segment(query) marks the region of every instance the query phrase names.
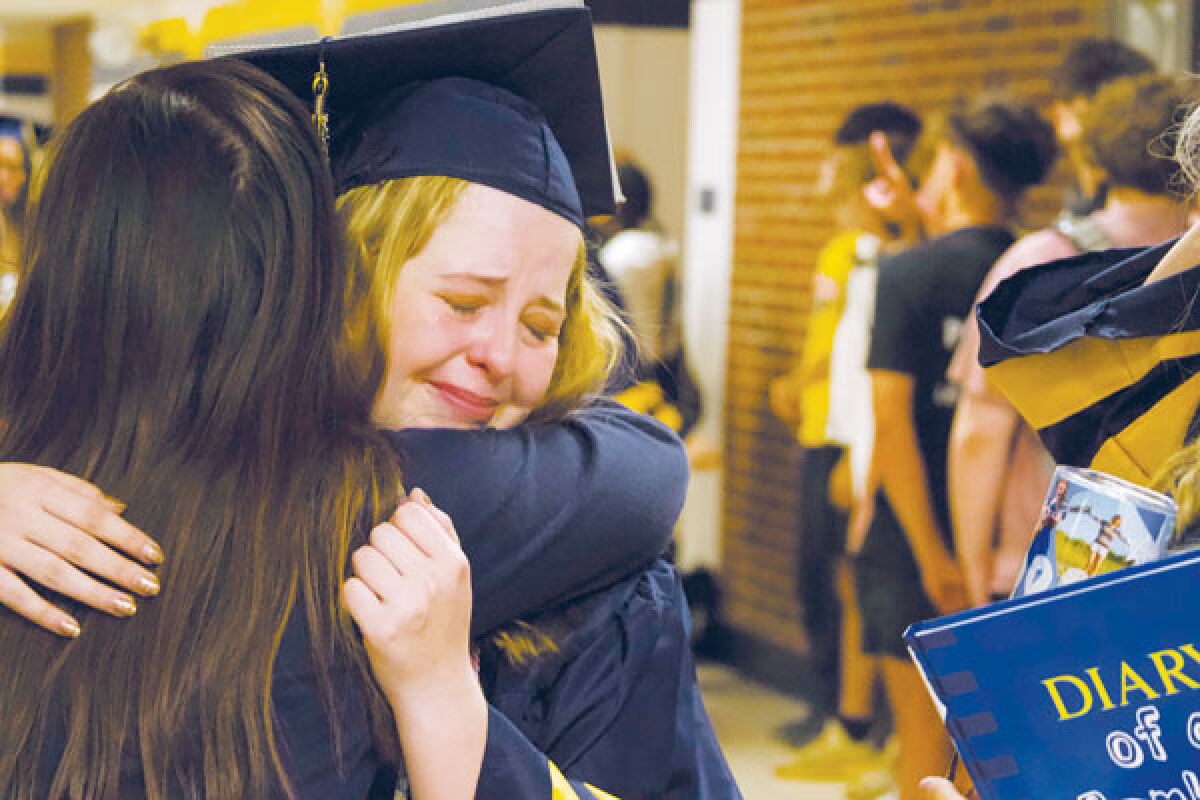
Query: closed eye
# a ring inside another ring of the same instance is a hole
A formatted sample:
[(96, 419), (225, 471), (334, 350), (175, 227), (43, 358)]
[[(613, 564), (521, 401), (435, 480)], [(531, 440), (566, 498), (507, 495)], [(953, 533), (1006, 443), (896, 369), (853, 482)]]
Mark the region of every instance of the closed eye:
[(481, 297), (469, 295), (447, 294), (439, 294), (440, 299), (454, 312), (461, 315), (470, 315), (482, 308), (486, 303), (485, 299)]
[(550, 339), (559, 337), (559, 329), (552, 329), (544, 328), (533, 325), (526, 325), (527, 329), (534, 338), (539, 342), (544, 342)]
[(557, 315), (553, 317), (539, 313), (534, 313), (529, 315), (522, 321), (526, 328), (533, 338), (540, 343), (556, 338), (561, 334), (562, 320)]

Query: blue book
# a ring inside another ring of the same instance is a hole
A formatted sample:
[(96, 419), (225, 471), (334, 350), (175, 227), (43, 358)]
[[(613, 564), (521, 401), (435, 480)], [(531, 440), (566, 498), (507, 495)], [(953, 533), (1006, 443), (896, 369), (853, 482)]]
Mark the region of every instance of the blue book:
[(926, 681), (965, 766), (983, 800), (1200, 800), (1200, 552), (1193, 551), (1075, 584), (910, 626), (903, 637)]

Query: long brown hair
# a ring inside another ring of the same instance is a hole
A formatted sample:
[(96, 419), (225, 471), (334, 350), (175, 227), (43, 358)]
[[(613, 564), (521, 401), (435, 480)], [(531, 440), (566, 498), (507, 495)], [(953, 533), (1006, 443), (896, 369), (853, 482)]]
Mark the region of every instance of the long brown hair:
[[(0, 460), (36, 462), (80, 474), (128, 503), (127, 518), (163, 541), (162, 600), (144, 600), (135, 625), (75, 606), (85, 632), (70, 644), (0, 611), (0, 797), (49, 796), (108, 800), (133, 789), (119, 782), (131, 763), (139, 768), (148, 798), (277, 796), (286, 784), (272, 731), (271, 670), (290, 617), (307, 623), (321, 702), (336, 720), (331, 668), (347, 658), (365, 675), (365, 660), (337, 600), (351, 541), (395, 504), (399, 477), (391, 450), (370, 425), (369, 412), (385, 363), (365, 280), (338, 244), (330, 179), (304, 108), (270, 77), (234, 60), (163, 67), (126, 81), (79, 115), (56, 142), (31, 211), (18, 294), (0, 338)], [(387, 718), (379, 693), (371, 691), (377, 722)]]

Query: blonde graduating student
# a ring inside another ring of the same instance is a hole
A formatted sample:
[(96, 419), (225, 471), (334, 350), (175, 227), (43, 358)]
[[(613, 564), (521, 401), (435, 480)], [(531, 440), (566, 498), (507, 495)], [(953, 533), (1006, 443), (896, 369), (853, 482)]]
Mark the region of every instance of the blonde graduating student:
[[(700, 703), (686, 638), (686, 607), (673, 569), (651, 561), (666, 540), (682, 500), (686, 467), (678, 440), (655, 422), (607, 404), (578, 408), (605, 377), (612, 355), (603, 329), (607, 311), (583, 276), (581, 209), (610, 189), (598, 95), (565, 110), (555, 92), (535, 98), (560, 110), (552, 126), (528, 97), (497, 85), (512, 65), (432, 81), (405, 82), (410, 71), (426, 75), (468, 63), (482, 36), (543, 37), (525, 46), (534, 53), (554, 49), (526, 18), (488, 21), (484, 28), (438, 28), (412, 34), (363, 37), (245, 56), (274, 72), (301, 95), (323, 59), (334, 96), (352, 86), (355, 104), (329, 106), (332, 129), (330, 148), (351, 243), (373, 273), (371, 297), (388, 318), (389, 367), (373, 416), (401, 448), (407, 481), (425, 488), (452, 518), (474, 567), (475, 604), (472, 631), (480, 637), (483, 680), (495, 705), (487, 720), (488, 745), (477, 788), (478, 797), (594, 796), (582, 779), (626, 797), (737, 797), (737, 791)], [(591, 50), (590, 27), (581, 6), (540, 18), (544, 29), (570, 31), (573, 60)], [(357, 575), (384, 603), (399, 553), (367, 553)], [(375, 651), (384, 674), (390, 661), (383, 647)], [(547, 73), (531, 69), (533, 94)], [(386, 50), (393, 61), (383, 70), (377, 55)]]

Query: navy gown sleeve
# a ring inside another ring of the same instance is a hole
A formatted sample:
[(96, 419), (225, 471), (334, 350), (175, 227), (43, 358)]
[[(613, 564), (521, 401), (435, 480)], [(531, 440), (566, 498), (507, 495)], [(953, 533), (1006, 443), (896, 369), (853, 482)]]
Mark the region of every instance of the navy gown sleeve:
[[(493, 637), (481, 646), (481, 676), (490, 704), (567, 777), (607, 791), (626, 800), (741, 800), (741, 795), (702, 703), (690, 646), (690, 614), (677, 571), (661, 559), (652, 568), (544, 614), (526, 620), (525, 632), (536, 631), (554, 644), (535, 655), (508, 636)], [(504, 760), (485, 757), (477, 798), (493, 797), (497, 786), (506, 787)], [(547, 794), (528, 793), (520, 797), (545, 798)]]
[(580, 781), (569, 779), (540, 751), (500, 712), (489, 705), (488, 733), (481, 777), (474, 800), (511, 800), (518, 798), (533, 800), (619, 800), (614, 796)]
[(286, 628), (275, 663), (272, 691), (277, 746), (289, 783), (293, 800), (330, 800), (334, 798), (349, 800), (391, 800), (395, 792), (395, 771), (383, 762), (373, 744), (365, 692), (358, 674), (347, 658), (337, 658), (332, 666), (333, 706), (328, 709), (320, 694), (311, 654), (311, 643), (303, 613), (295, 613)]
[(474, 598), (473, 637), (526, 615), (547, 609), (646, 568), (668, 545), (686, 493), (688, 466), (681, 440), (662, 424), (606, 401), (578, 412), (562, 423), (523, 426), (510, 430), (408, 430), (388, 433), (400, 453), (405, 486), (422, 488), (452, 518), (471, 566)]

